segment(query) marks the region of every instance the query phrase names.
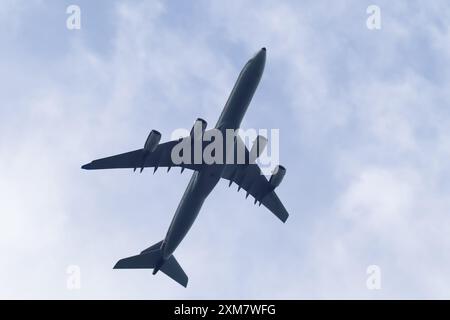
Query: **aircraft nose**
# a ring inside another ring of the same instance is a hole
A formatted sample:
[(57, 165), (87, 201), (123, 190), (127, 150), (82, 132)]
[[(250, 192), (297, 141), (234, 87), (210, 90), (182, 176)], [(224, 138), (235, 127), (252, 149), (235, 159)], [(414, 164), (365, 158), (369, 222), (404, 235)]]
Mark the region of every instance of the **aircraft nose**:
[(261, 64), (265, 64), (266, 56), (266, 48), (264, 47), (257, 52), (253, 59)]
[(245, 74), (247, 70), (250, 74), (259, 74), (260, 77), (262, 75), (265, 66), (266, 56), (266, 48), (264, 47), (257, 51), (256, 53), (247, 63), (244, 68), (243, 71)]
[(265, 59), (266, 53), (266, 49), (264, 46), (257, 54), (257, 56), (263, 56)]

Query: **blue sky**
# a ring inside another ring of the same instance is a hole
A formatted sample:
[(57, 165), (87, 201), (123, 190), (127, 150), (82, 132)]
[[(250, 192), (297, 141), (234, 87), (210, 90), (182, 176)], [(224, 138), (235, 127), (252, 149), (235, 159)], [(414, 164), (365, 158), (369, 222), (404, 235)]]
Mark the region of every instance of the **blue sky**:
[[(0, 298), (448, 298), (450, 294), (450, 214), (448, 160), (450, 155), (449, 64), (450, 54), (449, 29), (450, 13), (448, 1), (274, 1), (197, 1), (191, 4), (179, 1), (4, 1), (0, 7), (2, 49), (0, 53), (0, 164), (3, 169), (0, 177), (0, 247), (2, 254), (0, 266)], [(186, 290), (167, 278), (144, 270), (111, 270), (117, 260), (136, 253), (163, 238), (191, 174), (144, 171), (142, 175), (126, 171), (85, 172), (79, 166), (95, 158), (115, 154), (141, 147), (150, 129), (160, 130), (165, 141), (176, 128), (190, 128), (198, 116), (214, 125), (242, 66), (262, 46), (268, 47), (266, 70), (243, 123), (244, 128), (280, 128), (280, 160), (288, 172), (277, 192), (292, 216), (284, 224), (221, 181), (206, 202), (188, 236), (176, 252), (177, 259), (191, 278)], [(81, 9), (81, 30), (66, 29), (66, 6), (77, 3)], [(366, 28), (366, 8), (373, 3), (381, 8), (381, 29), (374, 31)], [(381, 290), (368, 290), (366, 269), (372, 264), (381, 267)], [(81, 289), (67, 290), (67, 266), (78, 265), (81, 272)]]

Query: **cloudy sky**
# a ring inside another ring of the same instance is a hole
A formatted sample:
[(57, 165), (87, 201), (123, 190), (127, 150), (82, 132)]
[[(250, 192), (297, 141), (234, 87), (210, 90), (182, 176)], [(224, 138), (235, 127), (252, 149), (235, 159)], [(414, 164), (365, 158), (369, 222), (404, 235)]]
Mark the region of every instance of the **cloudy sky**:
[[(450, 3), (446, 1), (257, 1), (108, 1), (2, 0), (0, 6), (0, 166), (0, 298), (288, 298), (450, 298), (450, 292), (450, 90), (450, 33)], [(129, 170), (87, 172), (79, 167), (92, 159), (140, 148), (151, 129), (160, 130), (167, 141), (175, 128), (190, 128), (198, 116), (214, 125), (242, 66), (262, 46), (268, 47), (266, 70), (243, 123), (244, 128), (280, 128), (280, 159), (288, 172), (277, 193), (292, 216), (284, 225), (262, 207), (257, 207), (223, 180), (210, 195), (188, 236), (175, 253), (190, 279), (186, 289), (163, 275), (152, 276), (150, 270), (112, 270), (116, 260), (136, 253), (163, 238), (191, 174), (178, 171), (136, 174)], [(81, 9), (81, 30), (66, 29), (66, 7), (76, 3)], [(381, 10), (381, 30), (369, 30), (366, 25), (368, 5), (377, 5)], [(381, 290), (367, 289), (367, 268), (375, 264), (381, 272)], [(80, 271), (80, 288), (69, 288), (71, 266)]]

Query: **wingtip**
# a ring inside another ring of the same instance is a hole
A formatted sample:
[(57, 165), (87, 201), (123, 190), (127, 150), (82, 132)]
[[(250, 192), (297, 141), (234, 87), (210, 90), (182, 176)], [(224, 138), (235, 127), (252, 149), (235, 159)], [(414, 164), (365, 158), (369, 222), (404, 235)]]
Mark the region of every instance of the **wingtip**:
[(89, 164), (85, 164), (81, 166), (81, 169), (85, 169), (86, 170), (90, 169), (90, 167), (91, 163), (87, 163)]
[(113, 268), (114, 269), (123, 269), (124, 265), (123, 266), (123, 261), (126, 259), (122, 259), (118, 261), (117, 261)]

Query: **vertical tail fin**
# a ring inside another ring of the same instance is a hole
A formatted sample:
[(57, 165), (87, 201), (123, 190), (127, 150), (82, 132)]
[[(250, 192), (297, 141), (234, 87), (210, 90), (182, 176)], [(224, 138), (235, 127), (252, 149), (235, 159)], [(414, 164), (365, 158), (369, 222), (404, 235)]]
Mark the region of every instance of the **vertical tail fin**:
[(141, 254), (125, 258), (118, 261), (114, 267), (114, 269), (155, 269), (155, 273), (160, 270), (175, 281), (182, 285), (182, 286), (186, 287), (188, 282), (188, 277), (172, 254), (168, 259), (164, 260), (162, 255), (161, 246), (162, 242), (160, 242), (141, 252)]

